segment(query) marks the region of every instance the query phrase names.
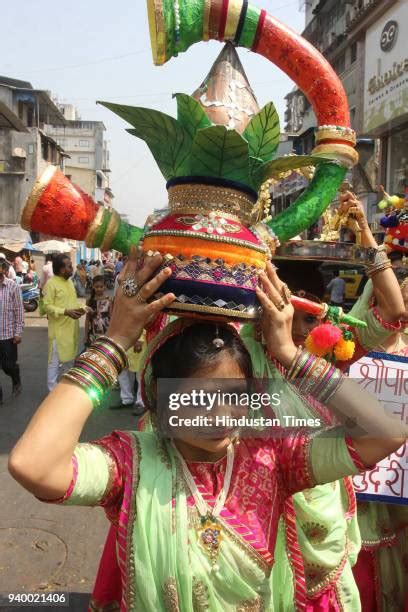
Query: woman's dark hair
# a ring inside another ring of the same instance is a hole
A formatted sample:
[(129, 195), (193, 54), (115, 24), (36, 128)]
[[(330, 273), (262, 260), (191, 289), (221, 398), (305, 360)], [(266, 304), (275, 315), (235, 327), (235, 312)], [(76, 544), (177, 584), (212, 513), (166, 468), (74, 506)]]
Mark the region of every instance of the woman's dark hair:
[[(215, 365), (227, 355), (234, 358), (247, 380), (253, 377), (251, 358), (246, 348), (235, 330), (226, 325), (207, 322), (193, 324), (185, 328), (180, 335), (172, 337), (156, 351), (152, 359), (152, 371), (155, 379), (164, 378), (188, 378), (193, 376), (195, 372)], [(214, 343), (215, 338), (223, 339), (224, 345), (222, 349), (217, 348)]]
[(277, 268), (277, 273), (280, 279), (287, 284), (292, 292), (304, 291), (317, 297), (322, 300), (325, 293), (325, 285), (324, 278), (319, 269), (320, 262), (304, 261), (295, 261), (279, 260), (276, 262)]
[(65, 262), (71, 258), (68, 255), (64, 254), (58, 254), (53, 257), (52, 261), (53, 271), (54, 275), (60, 275), (61, 270), (65, 267)]
[(87, 302), (87, 306), (91, 308), (95, 308), (96, 304), (95, 294), (95, 290), (94, 287), (97, 282), (101, 282), (105, 284), (105, 280), (103, 275), (98, 275), (93, 278), (92, 283), (92, 287), (90, 296)]

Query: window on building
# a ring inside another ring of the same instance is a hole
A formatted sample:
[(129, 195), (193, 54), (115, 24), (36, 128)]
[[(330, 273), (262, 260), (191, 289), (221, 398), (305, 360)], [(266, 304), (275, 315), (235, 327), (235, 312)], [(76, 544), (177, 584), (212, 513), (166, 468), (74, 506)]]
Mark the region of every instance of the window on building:
[(350, 63), (352, 64), (356, 62), (357, 58), (357, 42), (355, 42), (351, 45), (350, 52)]
[(337, 74), (342, 74), (345, 70), (345, 53), (342, 53), (333, 63), (333, 67)]
[(350, 109), (350, 114), (351, 126), (354, 127), (354, 125), (356, 114), (356, 109), (357, 108), (353, 107), (351, 108)]
[(43, 160), (47, 161), (51, 161), (49, 158), (49, 151), (48, 142), (45, 138), (41, 138), (41, 148), (42, 156)]
[(84, 164), (88, 164), (89, 162), (89, 156), (79, 156), (79, 163)]
[(27, 127), (33, 127), (34, 125), (34, 107), (32, 106), (28, 106), (27, 109)]
[(89, 140), (79, 140), (79, 147), (83, 147), (85, 148), (89, 147)]
[(98, 188), (102, 188), (102, 177), (98, 174), (96, 178), (96, 184)]

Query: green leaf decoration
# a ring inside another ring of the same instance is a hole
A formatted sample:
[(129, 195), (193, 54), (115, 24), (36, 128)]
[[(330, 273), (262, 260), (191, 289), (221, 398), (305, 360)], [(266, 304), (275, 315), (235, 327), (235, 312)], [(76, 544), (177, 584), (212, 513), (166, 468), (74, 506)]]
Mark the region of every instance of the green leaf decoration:
[(178, 120), (181, 125), (187, 132), (191, 138), (193, 140), (198, 130), (208, 127), (213, 125), (200, 104), (197, 100), (186, 94), (178, 93), (173, 96), (177, 99), (178, 116)]
[(255, 189), (257, 192), (258, 188), (257, 183), (254, 179), (254, 177), (256, 173), (256, 171), (262, 167), (264, 163), (262, 159), (257, 158), (253, 157), (249, 157), (249, 170), (251, 182), (251, 187)]
[(258, 187), (267, 180), (271, 178), (279, 178), (281, 173), (308, 166), (315, 166), (322, 163), (333, 162), (332, 159), (314, 155), (300, 156), (293, 155), (293, 156), (282, 157), (272, 161), (265, 163), (259, 168), (255, 170), (253, 177), (255, 183)]
[(280, 130), (279, 116), (272, 102), (268, 102), (251, 120), (243, 133), (244, 138), (248, 141), (249, 146), (249, 150), (251, 157), (260, 158), (265, 162), (273, 159), (279, 144)]
[(187, 131), (179, 124), (177, 120), (170, 116), (155, 110), (138, 107), (132, 107), (104, 102), (100, 103), (130, 123), (135, 128), (126, 130), (133, 135), (145, 141), (149, 147), (160, 169), (166, 180), (184, 174), (186, 163), (191, 152), (192, 140)]
[(227, 130), (225, 126), (213, 126), (198, 131), (194, 140), (191, 157), (190, 174), (200, 176), (209, 176), (223, 178), (240, 182), (247, 184), (250, 180), (249, 173), (249, 164), (248, 143), (235, 131)]

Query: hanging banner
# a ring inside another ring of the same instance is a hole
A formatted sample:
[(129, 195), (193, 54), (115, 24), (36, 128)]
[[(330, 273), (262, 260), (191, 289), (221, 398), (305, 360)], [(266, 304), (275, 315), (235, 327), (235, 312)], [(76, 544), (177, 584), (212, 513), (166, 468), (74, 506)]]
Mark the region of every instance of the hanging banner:
[[(349, 376), (379, 400), (390, 413), (400, 418), (402, 423), (408, 423), (408, 358), (376, 352), (366, 356), (351, 366)], [(353, 478), (357, 499), (364, 501), (381, 501), (389, 503), (408, 504), (408, 442), (396, 452), (379, 462), (374, 469), (366, 472)]]

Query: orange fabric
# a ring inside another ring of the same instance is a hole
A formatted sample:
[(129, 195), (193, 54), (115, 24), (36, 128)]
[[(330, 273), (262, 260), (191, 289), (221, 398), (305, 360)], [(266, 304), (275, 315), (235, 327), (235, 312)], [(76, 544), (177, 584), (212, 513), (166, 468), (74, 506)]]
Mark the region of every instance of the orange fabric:
[(221, 258), (229, 265), (236, 265), (242, 263), (255, 266), (262, 269), (266, 268), (266, 254), (247, 248), (220, 242), (189, 238), (161, 235), (163, 236), (154, 236), (145, 238), (143, 242), (143, 247), (144, 251), (158, 251), (163, 254), (170, 254), (174, 256), (182, 254), (186, 257), (191, 257), (195, 255), (214, 259)]

